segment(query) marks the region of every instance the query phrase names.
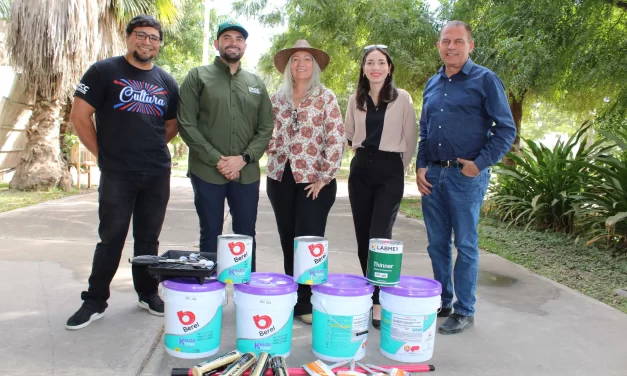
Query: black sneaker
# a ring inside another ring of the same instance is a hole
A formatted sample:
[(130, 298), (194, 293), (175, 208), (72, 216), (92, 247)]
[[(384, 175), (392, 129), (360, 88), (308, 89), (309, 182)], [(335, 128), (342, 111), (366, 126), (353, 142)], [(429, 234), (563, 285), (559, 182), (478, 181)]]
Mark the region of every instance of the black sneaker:
[(462, 332), (470, 327), (474, 325), (474, 316), (467, 316), (456, 313), (454, 313), (439, 327), (438, 332), (445, 335), (458, 333)]
[(92, 322), (101, 318), (104, 316), (104, 309), (100, 310), (96, 309), (92, 303), (84, 302), (80, 309), (73, 315), (69, 318), (66, 324), (66, 328), (71, 330), (75, 330), (83, 328), (87, 326)]
[(450, 317), (453, 312), (453, 308), (451, 307), (444, 307), (438, 312), (437, 317)]
[(138, 302), (138, 306), (147, 310), (152, 314), (158, 316), (164, 316), (164, 303), (157, 293), (147, 296), (144, 298), (140, 298)]

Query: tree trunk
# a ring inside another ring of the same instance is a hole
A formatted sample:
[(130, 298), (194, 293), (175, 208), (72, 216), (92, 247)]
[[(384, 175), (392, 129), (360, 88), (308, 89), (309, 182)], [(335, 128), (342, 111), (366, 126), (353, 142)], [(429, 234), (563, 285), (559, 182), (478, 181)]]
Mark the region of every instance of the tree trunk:
[(64, 136), (67, 133), (76, 134), (74, 127), (70, 119), (71, 112), (72, 108), (72, 101), (67, 101), (64, 106), (63, 109), (64, 114), (62, 122), (60, 126), (60, 130), (59, 141), (62, 159), (62, 161), (68, 171), (70, 171), (71, 166), (70, 162), (71, 160), (70, 155), (71, 145), (68, 145)]
[(520, 138), (521, 124), (523, 112), (523, 108), (524, 94), (518, 99), (510, 93), (509, 97), (510, 103), (510, 107), (513, 117), (516, 128), (516, 136), (512, 150), (512, 151), (516, 151), (520, 150)]
[(58, 186), (69, 191), (72, 184), (72, 177), (65, 168), (61, 159), (59, 143), (60, 124), (64, 116), (63, 106), (58, 99), (46, 100), (38, 95), (37, 100), (33, 107), (33, 111), (27, 127), (27, 133), (28, 139), (21, 162), (17, 166), (14, 176), (10, 183), (10, 188), (15, 189), (34, 191), (47, 190)]
[[(521, 150), (520, 143), (520, 136), (521, 124), (523, 112), (523, 108), (524, 94), (518, 99), (510, 92), (509, 99), (510, 109), (512, 113), (514, 122), (516, 127), (516, 136), (513, 144), (509, 152), (517, 153)], [(510, 166), (514, 165), (514, 161), (506, 156), (503, 159), (503, 165)]]

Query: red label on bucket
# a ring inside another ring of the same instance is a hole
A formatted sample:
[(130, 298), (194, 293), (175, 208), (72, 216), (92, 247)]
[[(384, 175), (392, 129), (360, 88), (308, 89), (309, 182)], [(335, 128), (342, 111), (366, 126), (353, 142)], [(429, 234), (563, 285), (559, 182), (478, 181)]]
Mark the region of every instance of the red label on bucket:
[(324, 252), (324, 245), (319, 243), (315, 244), (310, 244), (308, 247), (311, 254), (314, 258), (320, 257)]
[(272, 320), (269, 316), (265, 315), (257, 315), (253, 316), (253, 319), (257, 328), (262, 329), (266, 329), (272, 325)]
[[(232, 243), (228, 243), (228, 246), (230, 251), (234, 256), (238, 256), (245, 252), (245, 244), (242, 242), (230, 242)], [(238, 248), (238, 251), (235, 251), (235, 248)]]
[(190, 311), (179, 311), (178, 310), (177, 315), (181, 324), (185, 325), (189, 325), (193, 323), (196, 319), (194, 313)]

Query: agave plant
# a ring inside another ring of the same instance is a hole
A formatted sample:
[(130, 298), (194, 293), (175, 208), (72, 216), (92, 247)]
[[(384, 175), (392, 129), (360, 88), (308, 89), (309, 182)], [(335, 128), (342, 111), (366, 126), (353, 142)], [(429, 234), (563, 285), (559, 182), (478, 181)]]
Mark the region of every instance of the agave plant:
[(623, 131), (616, 134), (602, 132), (603, 139), (615, 147), (614, 154), (598, 155), (594, 160), (582, 163), (582, 167), (592, 172), (585, 188), (581, 194), (571, 196), (577, 203), (576, 210), (578, 217), (578, 225), (588, 240), (587, 245), (603, 240), (610, 246), (621, 252), (627, 252), (627, 141), (627, 131)]
[(524, 138), (526, 146), (519, 155), (511, 153), (507, 156), (515, 163), (511, 165), (498, 164), (495, 169), (499, 176), (497, 182), (491, 189), (491, 196), (488, 208), (496, 214), (503, 221), (528, 227), (533, 225), (558, 231), (573, 232), (575, 223), (575, 196), (583, 192), (588, 186), (590, 171), (583, 162), (592, 161), (600, 155), (607, 154), (609, 146), (605, 145), (603, 140), (590, 142), (587, 135), (592, 123), (586, 122), (567, 141), (559, 140), (553, 149)]

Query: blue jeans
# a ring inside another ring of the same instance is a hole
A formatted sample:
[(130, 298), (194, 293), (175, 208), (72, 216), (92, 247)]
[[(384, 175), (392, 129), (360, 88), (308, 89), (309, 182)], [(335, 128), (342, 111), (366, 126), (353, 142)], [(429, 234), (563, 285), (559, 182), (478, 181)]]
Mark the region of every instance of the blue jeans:
[[(430, 195), (422, 196), (422, 209), (428, 236), (428, 250), (432, 263), (434, 278), (442, 284), (442, 307), (453, 307), (456, 313), (469, 316), (474, 316), (475, 293), (477, 281), (479, 256), (478, 251), (478, 233), (477, 228), (481, 207), (490, 179), (490, 169), (486, 169), (477, 176), (473, 178), (463, 175), (459, 168), (442, 168), (438, 166), (432, 166), (427, 169), (426, 180), (433, 185)], [(451, 238), (453, 231), (455, 235), (454, 242), (458, 252), (454, 267), (452, 261), (452, 242)], [(453, 305), (453, 290), (457, 299)]]
[(236, 234), (247, 235), (253, 237), (252, 268), (252, 272), (256, 272), (256, 250), (255, 231), (258, 209), (260, 181), (249, 184), (243, 184), (233, 181), (223, 184), (214, 184), (206, 182), (190, 172), (191, 181), (194, 192), (194, 201), (200, 224), (200, 252), (217, 253), (217, 237), (222, 234), (224, 215), (224, 204), (226, 199), (228, 203), (232, 222), (232, 231)]

